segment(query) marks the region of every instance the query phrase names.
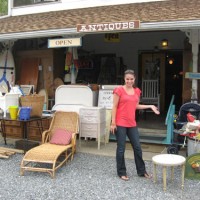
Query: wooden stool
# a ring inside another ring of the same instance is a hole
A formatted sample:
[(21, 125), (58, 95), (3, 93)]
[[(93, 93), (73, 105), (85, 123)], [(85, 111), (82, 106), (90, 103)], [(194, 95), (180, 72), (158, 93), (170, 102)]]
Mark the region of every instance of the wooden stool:
[(159, 165), (163, 166), (163, 190), (166, 191), (166, 179), (167, 169), (166, 171), (167, 166), (170, 166), (171, 168), (171, 180), (175, 179), (174, 178), (174, 166), (181, 166), (182, 170), (182, 190), (184, 187), (184, 179), (185, 165), (185, 161), (186, 161), (185, 157), (179, 155), (171, 154), (161, 154), (152, 157), (152, 161), (154, 166), (154, 182), (157, 182), (156, 168), (158, 164)]

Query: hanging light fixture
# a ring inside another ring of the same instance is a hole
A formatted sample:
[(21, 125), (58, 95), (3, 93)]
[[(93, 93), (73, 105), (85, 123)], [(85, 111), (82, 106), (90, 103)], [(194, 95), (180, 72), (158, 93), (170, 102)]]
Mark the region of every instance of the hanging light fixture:
[(171, 66), (174, 62), (174, 59), (173, 58), (169, 58), (168, 61), (168, 62)]
[(163, 39), (161, 42), (162, 47), (167, 47), (168, 45), (168, 40), (167, 39)]

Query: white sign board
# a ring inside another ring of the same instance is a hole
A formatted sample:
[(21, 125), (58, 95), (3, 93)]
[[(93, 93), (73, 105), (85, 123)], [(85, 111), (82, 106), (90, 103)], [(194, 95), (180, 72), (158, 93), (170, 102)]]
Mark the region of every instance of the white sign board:
[(186, 72), (185, 74), (185, 78), (194, 79), (200, 79), (200, 73), (198, 73)]
[(65, 38), (63, 39), (49, 39), (48, 42), (48, 48), (53, 48), (68, 47), (75, 47), (83, 45), (81, 43), (81, 38)]
[(103, 90), (99, 90), (98, 103), (98, 107), (105, 107), (107, 109), (112, 109), (113, 103), (113, 90), (111, 89), (112, 90), (108, 89), (109, 90), (105, 89)]

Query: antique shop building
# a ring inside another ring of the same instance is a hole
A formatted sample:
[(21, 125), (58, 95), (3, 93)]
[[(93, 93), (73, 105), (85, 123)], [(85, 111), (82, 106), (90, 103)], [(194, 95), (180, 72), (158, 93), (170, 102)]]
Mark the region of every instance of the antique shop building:
[[(82, 2), (62, 0), (46, 1), (25, 1), (26, 5), (21, 1), (14, 0), (9, 2), (8, 16), (0, 17), (0, 41), (1, 43), (0, 50), (3, 54), (6, 45), (11, 48), (15, 64), (15, 82), (18, 84), (34, 84), (36, 89), (47, 88), (50, 98), (54, 95), (55, 80), (59, 78), (64, 81), (67, 47), (74, 46), (73, 42), (69, 44), (71, 40), (76, 41), (77, 38), (80, 42), (75, 45), (77, 49), (79, 68), (76, 83), (105, 85), (112, 84), (122, 84), (123, 80), (123, 72), (125, 68), (130, 68), (134, 69), (137, 75), (137, 85), (141, 87), (142, 79), (157, 79), (159, 82), (159, 88), (161, 111), (167, 110), (172, 95), (175, 94), (175, 102), (178, 108), (183, 102), (190, 101), (193, 89), (198, 95), (199, 85), (198, 81), (199, 77), (199, 48), (200, 6), (198, 0), (186, 0), (146, 1), (142, 2), (136, 1), (123, 1), (123, 4), (118, 1), (108, 1), (113, 3), (109, 6), (107, 1), (102, 1), (101, 5), (89, 0)], [(63, 42), (50, 48), (49, 43), (52, 40), (58, 40)], [(5, 61), (2, 56), (1, 65), (4, 65)]]

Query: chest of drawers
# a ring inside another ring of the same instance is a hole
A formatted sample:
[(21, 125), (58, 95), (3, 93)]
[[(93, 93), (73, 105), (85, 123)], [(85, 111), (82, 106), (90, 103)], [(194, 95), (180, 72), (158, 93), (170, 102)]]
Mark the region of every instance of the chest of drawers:
[(98, 149), (100, 149), (101, 136), (102, 137), (104, 137), (104, 141), (105, 141), (106, 125), (106, 110), (105, 108), (95, 107), (82, 107), (84, 108), (80, 108), (79, 114), (80, 118), (80, 140), (81, 138), (81, 137), (88, 138), (96, 138), (98, 143)]

